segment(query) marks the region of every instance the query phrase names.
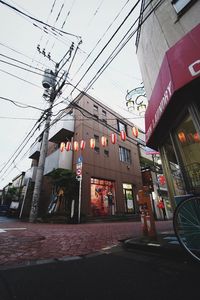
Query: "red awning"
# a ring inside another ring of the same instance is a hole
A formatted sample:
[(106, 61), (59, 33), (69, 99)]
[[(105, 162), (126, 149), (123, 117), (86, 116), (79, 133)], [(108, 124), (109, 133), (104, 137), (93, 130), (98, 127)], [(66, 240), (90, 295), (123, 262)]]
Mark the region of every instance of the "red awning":
[(187, 34), (172, 47), (166, 52), (154, 87), (149, 103), (145, 116), (146, 138), (147, 146), (148, 142), (153, 135), (163, 116), (164, 112), (170, 101), (174, 93), (179, 90), (184, 86), (196, 78), (200, 76), (200, 24)]

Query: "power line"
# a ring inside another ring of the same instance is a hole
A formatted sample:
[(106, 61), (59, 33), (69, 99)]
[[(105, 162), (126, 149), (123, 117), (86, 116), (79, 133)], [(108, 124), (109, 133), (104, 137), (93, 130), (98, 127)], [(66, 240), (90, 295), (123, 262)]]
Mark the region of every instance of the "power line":
[[(94, 83), (101, 75), (107, 68), (114, 59), (135, 34), (137, 32), (138, 28), (140, 28), (145, 21), (151, 14), (155, 9), (157, 7), (158, 7), (163, 0), (160, 0), (152, 10), (148, 13), (146, 17), (131, 34), (128, 36), (126, 41), (121, 45), (121, 44), (125, 38), (134, 26), (139, 19), (139, 16), (136, 20), (126, 33), (124, 36), (112, 52), (101, 67), (95, 75), (90, 81), (85, 89), (85, 91), (88, 91)], [(153, 0), (151, 0), (147, 5), (145, 8), (146, 9), (150, 4)], [(120, 47), (118, 51), (117, 48), (120, 46)], [(115, 54), (116, 49), (117, 50), (117, 52)]]
[(97, 47), (104, 37), (108, 31), (112, 26), (116, 20), (120, 15), (123, 10), (130, 0), (127, 0), (127, 1), (120, 10), (114, 19), (107, 28), (106, 30), (97, 42), (93, 48), (89, 53), (85, 59), (76, 72), (73, 77), (73, 79), (80, 70), (86, 62)]
[[(6, 48), (11, 50), (16, 53), (21, 55), (33, 61), (37, 62), (37, 63), (42, 65), (46, 67), (48, 66), (34, 59), (29, 56), (28, 56), (25, 54), (11, 47), (9, 47), (9, 46), (4, 44), (0, 42), (0, 45)], [(30, 64), (29, 66), (31, 67)]]
[[(38, 130), (43, 122), (43, 120), (42, 120), (46, 112), (47, 111), (43, 112), (41, 116), (36, 122), (33, 126), (32, 128), (20, 144), (15, 151), (11, 156), (8, 161), (7, 161), (3, 167), (2, 169), (1, 167), (0, 173), (4, 170), (9, 163), (11, 163), (10, 164), (5, 171), (0, 177), (1, 178), (7, 171), (16, 159), (20, 154), (24, 148), (24, 144), (26, 143), (27, 144), (28, 142), (32, 137), (36, 131), (37, 130)], [(36, 126), (37, 124), (37, 128)], [(35, 131), (34, 129), (35, 127)]]
[(30, 84), (38, 88), (42, 89), (42, 87), (33, 83), (22, 78), (13, 74), (2, 69), (0, 69), (0, 71), (6, 74), (16, 78), (22, 81)]
[(5, 55), (1, 53), (0, 52), (0, 56), (4, 56), (3, 57), (14, 61), (24, 65), (30, 68), (43, 72), (45, 70), (41, 69), (40, 69), (36, 67), (34, 67), (28, 64), (16, 59), (9, 56)]
[[(27, 121), (37, 120), (36, 118), (32, 118), (20, 117), (14, 117), (4, 116), (0, 116), (0, 119), (17, 120), (29, 120)], [(144, 118), (139, 116), (137, 117), (123, 117), (120, 119), (126, 120), (139, 119)], [(79, 118), (77, 119), (82, 121), (87, 120), (85, 121), (89, 120), (88, 121), (92, 120), (92, 119), (88, 117), (86, 118)], [(104, 120), (108, 121), (115, 120), (115, 118), (105, 118), (104, 116)], [(71, 120), (67, 119), (62, 119), (63, 122), (64, 121), (70, 121), (71, 123)], [(61, 120), (58, 120), (58, 122), (61, 121)]]
[(27, 105), (27, 104), (12, 100), (8, 98), (2, 97), (0, 95), (0, 99), (6, 101), (10, 102), (16, 106), (20, 107), (21, 108), (31, 108), (36, 109), (40, 111), (44, 112), (45, 110), (39, 108), (31, 105)]
[[(0, 62), (4, 63), (9, 65), (20, 69), (31, 73), (34, 74), (41, 76), (44, 76), (44, 70), (40, 69), (36, 67), (31, 66), (23, 62), (12, 58), (5, 55), (0, 54), (0, 56), (7, 57), (7, 58), (22, 64), (29, 67), (30, 68), (32, 68), (40, 71), (43, 73), (39, 73), (28, 69), (15, 64), (9, 62), (4, 60), (0, 60)], [(17, 76), (15, 75), (11, 73), (13, 76)], [(59, 79), (59, 76), (58, 77)]]
[(43, 74), (33, 71), (23, 67), (17, 65), (3, 60), (0, 60), (0, 62), (6, 64), (20, 69), (31, 73), (34, 74), (41, 76), (43, 76)]
[(45, 26), (44, 28), (46, 31), (47, 27), (51, 29), (54, 32), (58, 32), (58, 33), (67, 35), (72, 36), (78, 38), (80, 38), (80, 36), (72, 34), (73, 33), (66, 32), (57, 28), (46, 23), (36, 18), (29, 15), (30, 14), (25, 13), (13, 6), (1, 0), (0, 1), (0, 3), (8, 7), (21, 15), (22, 15), (32, 20), (33, 21), (34, 21)]
[[(143, 21), (143, 22), (138, 25), (137, 30), (142, 26), (142, 25), (155, 9), (157, 7), (158, 7), (163, 0), (160, 0), (152, 10), (151, 10)], [(94, 83), (105, 70), (105, 67), (101, 72), (101, 74), (99, 74), (99, 72), (103, 67), (105, 64), (104, 62), (104, 64), (96, 74), (92, 80), (91, 81), (90, 80), (91, 84), (89, 83), (88, 85), (90, 84), (90, 88)], [(86, 74), (89, 69), (90, 69), (94, 62), (93, 62), (83, 76), (79, 82), (74, 86), (71, 84), (73, 87), (73, 88), (70, 94), (71, 95), (76, 88), (78, 90), (83, 93), (81, 94), (84, 95), (84, 92), (80, 91), (77, 87), (78, 86), (80, 82)], [(107, 66), (108, 68), (108, 66), (122, 49), (130, 39), (136, 32), (135, 30), (133, 33), (134, 34), (131, 34), (125, 44), (124, 43), (119, 52), (113, 57), (112, 58)], [(65, 114), (63, 114), (66, 109), (67, 108), (60, 110), (61, 111), (57, 113), (57, 115), (60, 114), (60, 116), (59, 118), (58, 116), (58, 121), (60, 117), (61, 118), (63, 118)], [(122, 39), (121, 41), (114, 50), (115, 52), (115, 50), (123, 40), (132, 28), (133, 26), (130, 27), (130, 28)], [(150, 5), (153, 0), (151, 0), (147, 5), (144, 10), (145, 11), (149, 5)], [(70, 105), (73, 104), (76, 99), (71, 101)], [(134, 23), (135, 25), (138, 20), (139, 19), (138, 17)], [(96, 78), (95, 81), (91, 82), (93, 79)], [(138, 1), (134, 7), (140, 2)], [(109, 57), (106, 61), (111, 57), (109, 55)], [(99, 75), (98, 76), (98, 77), (95, 76)], [(69, 82), (68, 84), (70, 84)]]
[(99, 57), (103, 52), (115, 36), (117, 33), (121, 28), (128, 18), (133, 12), (136, 8), (140, 1), (141, 0), (138, 0), (131, 10), (129, 12), (120, 25), (110, 38), (108, 41), (101, 50), (93, 61), (87, 69), (76, 85), (76, 88), (82, 80), (86, 75), (97, 60)]
[[(56, 120), (56, 122), (60, 120), (62, 120), (60, 119), (64, 117), (64, 116), (63, 114), (63, 116)], [(71, 104), (73, 105), (73, 101), (74, 102), (73, 100)], [(78, 83), (75, 88), (76, 88), (79, 83)], [(139, 1), (138, 0), (138, 2), (139, 2)], [(65, 108), (65, 110), (66, 110), (66, 109)]]

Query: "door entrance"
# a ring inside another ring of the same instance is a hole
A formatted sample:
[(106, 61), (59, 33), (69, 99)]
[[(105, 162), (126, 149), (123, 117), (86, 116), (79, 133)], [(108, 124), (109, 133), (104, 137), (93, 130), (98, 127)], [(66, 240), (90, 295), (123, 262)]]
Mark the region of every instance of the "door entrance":
[(131, 184), (123, 184), (123, 191), (125, 198), (125, 207), (126, 213), (135, 213), (135, 209), (133, 193), (132, 186)]

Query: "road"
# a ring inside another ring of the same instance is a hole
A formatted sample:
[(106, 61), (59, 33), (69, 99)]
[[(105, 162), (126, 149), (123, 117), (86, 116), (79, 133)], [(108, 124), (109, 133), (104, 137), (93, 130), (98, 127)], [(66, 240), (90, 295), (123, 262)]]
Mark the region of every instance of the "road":
[(199, 265), (179, 259), (164, 257), (158, 255), (133, 251), (128, 253), (118, 245), (108, 250), (91, 255), (69, 258), (65, 261), (63, 260), (31, 266), (10, 267), (5, 270), (0, 270), (0, 300), (64, 300), (68, 299), (73, 300), (122, 300), (145, 299), (164, 300), (191, 299), (198, 298), (199, 290)]

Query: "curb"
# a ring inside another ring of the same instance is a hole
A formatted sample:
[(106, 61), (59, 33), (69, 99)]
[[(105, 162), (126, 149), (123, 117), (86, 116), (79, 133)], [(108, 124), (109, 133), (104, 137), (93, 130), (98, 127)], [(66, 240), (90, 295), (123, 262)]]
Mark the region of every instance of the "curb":
[(139, 250), (144, 252), (163, 256), (167, 256), (174, 257), (180, 259), (188, 259), (187, 255), (179, 245), (173, 246), (175, 245), (169, 245), (162, 243), (158, 241), (145, 240), (133, 238), (134, 239), (128, 239), (120, 242), (122, 242), (124, 248), (130, 251)]

